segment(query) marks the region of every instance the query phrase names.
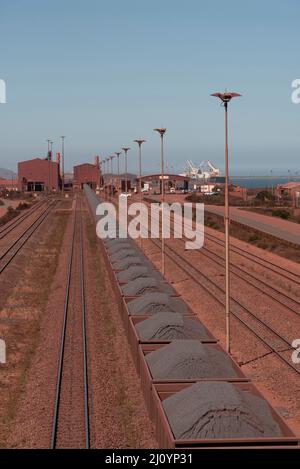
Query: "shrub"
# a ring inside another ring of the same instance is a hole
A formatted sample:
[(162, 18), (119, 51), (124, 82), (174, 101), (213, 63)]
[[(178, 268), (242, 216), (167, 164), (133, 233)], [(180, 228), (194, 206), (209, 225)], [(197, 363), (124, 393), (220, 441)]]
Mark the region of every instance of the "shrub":
[(283, 219), (287, 219), (290, 218), (290, 212), (284, 209), (277, 209), (272, 211), (272, 216), (279, 217)]

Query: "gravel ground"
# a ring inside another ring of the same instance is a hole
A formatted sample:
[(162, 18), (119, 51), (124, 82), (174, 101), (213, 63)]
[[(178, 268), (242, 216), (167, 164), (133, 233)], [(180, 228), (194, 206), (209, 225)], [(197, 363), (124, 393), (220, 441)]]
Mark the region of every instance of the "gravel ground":
[[(114, 296), (103, 260), (102, 261), (94, 226), (86, 209), (85, 212), (85, 257), (88, 347), (89, 365), (89, 396), (91, 435), (91, 446), (95, 448), (148, 448), (157, 446), (153, 433), (152, 425), (148, 418), (139, 383), (132, 361), (118, 310), (117, 302), (111, 301)], [(57, 365), (67, 271), (68, 251), (70, 244), (72, 223), (69, 223), (65, 234), (55, 278), (51, 286), (47, 308), (40, 326), (40, 339), (27, 376), (25, 392), (13, 423), (8, 441), (8, 447), (29, 448), (49, 448), (57, 370)]]
[[(1, 366), (1, 387), (3, 391), (1, 402), (1, 445), (10, 446), (10, 429), (17, 412), (24, 390), (28, 371), (39, 340), (40, 326), (49, 292), (48, 282), (51, 282), (55, 272), (56, 257), (58, 253), (59, 232), (63, 229), (62, 219), (58, 229), (58, 219), (53, 211), (45, 221), (52, 230), (44, 230), (44, 224), (36, 231), (22, 252), (6, 270), (5, 282), (1, 283), (1, 289), (4, 283), (7, 289), (5, 299), (1, 296), (2, 303), (0, 315), (1, 321), (0, 332), (5, 338), (7, 345), (7, 363)], [(26, 425), (31, 419), (30, 413), (27, 417)], [(24, 435), (19, 434), (21, 441)]]

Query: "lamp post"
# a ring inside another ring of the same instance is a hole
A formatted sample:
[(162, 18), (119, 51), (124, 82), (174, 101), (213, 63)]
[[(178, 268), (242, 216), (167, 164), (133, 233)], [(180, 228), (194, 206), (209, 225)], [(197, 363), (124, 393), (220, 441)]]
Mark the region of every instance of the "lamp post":
[(108, 158), (110, 159), (110, 163), (111, 179), (111, 189), (110, 194), (113, 195), (113, 160), (115, 156), (116, 155), (112, 155)]
[[(105, 158), (106, 168), (105, 172), (106, 178), (106, 186), (107, 186), (108, 180), (109, 168), (109, 157), (107, 157)], [(106, 195), (107, 193), (107, 187), (106, 187), (105, 193)]]
[(157, 128), (153, 129), (160, 134), (161, 140), (161, 191), (162, 213), (162, 219), (161, 240), (161, 271), (164, 276), (165, 273), (165, 262), (164, 229), (164, 144), (163, 146), (164, 140), (163, 142), (164, 135), (166, 131), (166, 128)]
[(104, 187), (103, 186), (103, 174), (102, 170), (103, 172), (102, 166), (103, 168), (103, 159), (102, 161), (101, 156), (99, 162), (100, 178), (100, 188)]
[(123, 152), (124, 150), (125, 158), (125, 192), (127, 197), (128, 187), (128, 182), (127, 165), (127, 153), (129, 149), (130, 151), (130, 148), (128, 147), (122, 147)]
[(47, 156), (46, 160), (48, 160), (48, 193), (50, 193), (50, 141), (52, 140), (48, 139), (47, 140), (47, 145), (48, 143), (47, 150)]
[[(143, 139), (137, 139), (133, 141), (138, 144), (139, 148), (139, 187), (140, 205), (140, 217), (142, 218), (142, 183), (141, 179), (142, 175), (142, 172), (141, 167), (142, 169), (141, 162), (141, 145), (147, 141)], [(140, 247), (142, 244), (142, 219), (140, 228), (141, 229), (140, 238)]]
[(117, 168), (118, 184), (118, 193), (120, 190), (120, 178), (119, 174), (120, 176), (119, 165), (119, 158), (121, 154), (121, 152), (115, 152), (115, 154), (117, 157)]
[(51, 165), (52, 157), (53, 145), (53, 141), (49, 140), (48, 142), (49, 154), (49, 158), (48, 156), (49, 161), (48, 168), (49, 173), (48, 177), (49, 181), (49, 194), (51, 191)]
[(65, 136), (61, 136), (61, 146), (62, 164), (62, 194), (64, 197), (64, 187), (65, 183), (64, 168), (64, 142)]
[(230, 352), (231, 343), (230, 330), (230, 240), (229, 225), (230, 221), (229, 214), (229, 179), (228, 156), (228, 104), (232, 98), (242, 96), (238, 93), (232, 92), (227, 92), (223, 93), (214, 93), (210, 95), (220, 99), (224, 107), (225, 111), (225, 217), (224, 215), (225, 223), (225, 306), (226, 328), (226, 349), (229, 354)]

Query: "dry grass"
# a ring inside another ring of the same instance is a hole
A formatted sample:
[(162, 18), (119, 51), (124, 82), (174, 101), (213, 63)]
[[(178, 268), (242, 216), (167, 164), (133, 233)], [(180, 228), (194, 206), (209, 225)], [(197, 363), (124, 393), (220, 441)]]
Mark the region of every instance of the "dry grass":
[[(283, 242), (278, 241), (274, 239), (271, 239), (263, 234), (249, 228), (236, 225), (232, 222), (230, 226), (230, 234), (231, 236), (247, 243), (249, 243), (261, 249), (269, 251), (284, 258), (289, 259), (300, 264), (300, 253), (299, 249), (293, 247)], [(213, 214), (205, 215), (205, 225), (224, 233), (224, 228), (223, 217)]]
[[(39, 342), (40, 332), (40, 322), (45, 310), (49, 295), (51, 286), (56, 270), (62, 242), (68, 219), (68, 213), (63, 214), (53, 214), (50, 219), (46, 222), (50, 229), (42, 233), (40, 229), (37, 239), (33, 240), (27, 254), (28, 258), (27, 266), (24, 271), (22, 276), (8, 297), (5, 305), (0, 313), (0, 317), (12, 322), (0, 327), (1, 332), (7, 343), (7, 364), (2, 366), (0, 384), (7, 397), (2, 400), (0, 411), (1, 415), (0, 428), (0, 446), (4, 448), (10, 425), (16, 414), (20, 400), (25, 390), (27, 374), (30, 367), (31, 361)], [(15, 320), (17, 324), (12, 325)]]
[(99, 242), (95, 232), (95, 225), (91, 223), (90, 217), (87, 217), (86, 227), (86, 231), (93, 262), (91, 267), (93, 271), (97, 285), (101, 285), (101, 289), (95, 290), (95, 294), (100, 296), (99, 300), (103, 305), (101, 312), (101, 323), (106, 341), (102, 343), (102, 347), (106, 347), (109, 355), (110, 369), (110, 375), (115, 391), (115, 400), (119, 418), (123, 429), (126, 440), (126, 447), (133, 448), (139, 447), (139, 437), (136, 426), (136, 411), (132, 403), (128, 398), (126, 390), (127, 387), (126, 382), (127, 377), (126, 372), (121, 365), (119, 354), (123, 352), (116, 349), (115, 344), (119, 334), (116, 323), (111, 312), (111, 303), (110, 299), (113, 293), (109, 284), (110, 282), (99, 246)]

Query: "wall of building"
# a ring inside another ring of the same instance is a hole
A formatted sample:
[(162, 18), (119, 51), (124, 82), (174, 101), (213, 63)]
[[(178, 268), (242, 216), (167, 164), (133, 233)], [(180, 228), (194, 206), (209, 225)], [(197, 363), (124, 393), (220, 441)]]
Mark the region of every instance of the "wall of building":
[(82, 189), (83, 184), (88, 184), (92, 187), (94, 188), (98, 185), (100, 184), (100, 170), (98, 165), (94, 165), (89, 163), (85, 163), (85, 164), (74, 166), (74, 179), (73, 183), (74, 187), (81, 187)]
[(59, 164), (55, 162), (49, 160), (37, 158), (36, 159), (24, 161), (18, 163), (18, 186), (19, 190), (23, 191), (30, 190), (43, 190), (48, 191), (50, 187), (50, 191), (56, 191), (60, 190)]

